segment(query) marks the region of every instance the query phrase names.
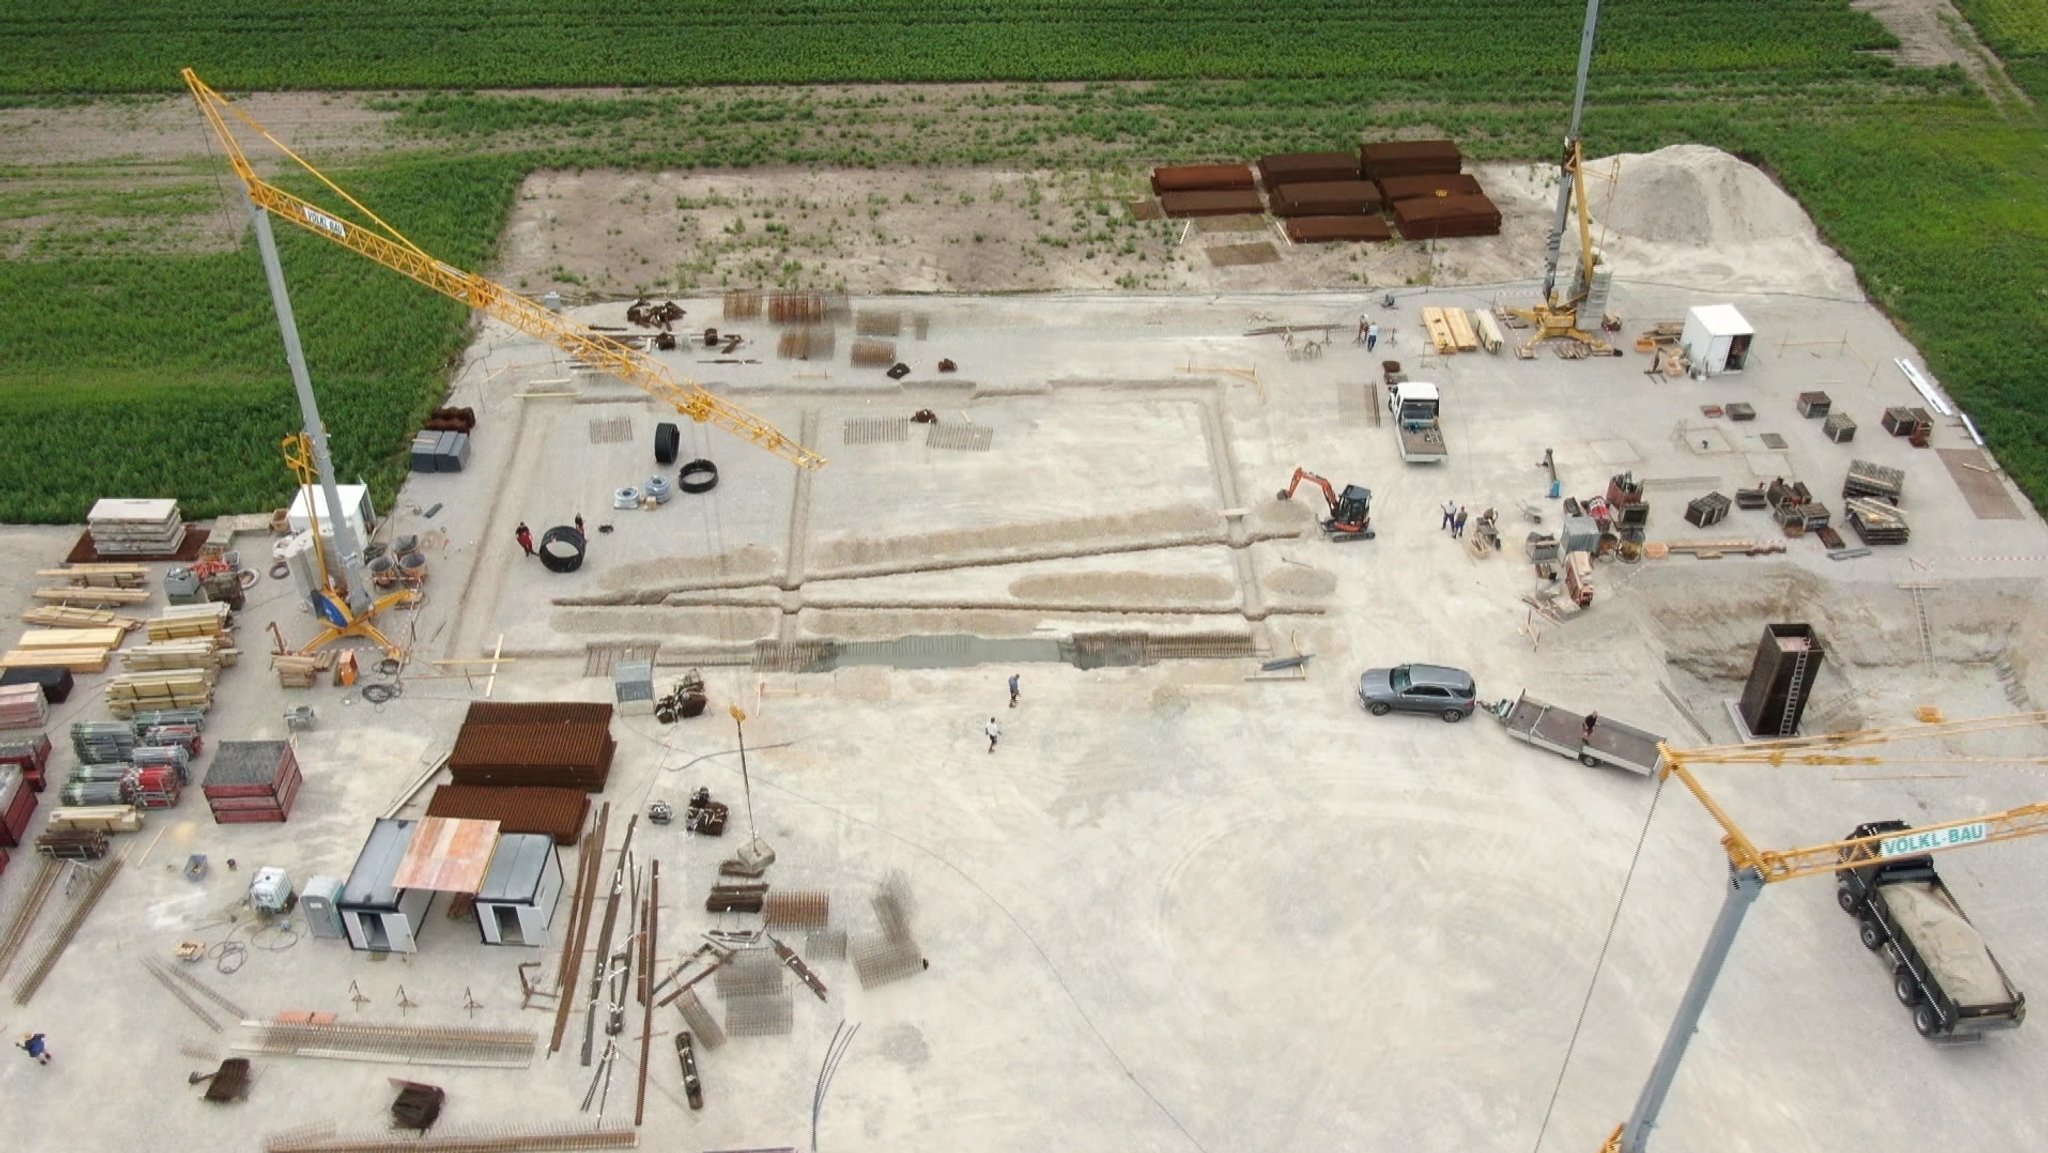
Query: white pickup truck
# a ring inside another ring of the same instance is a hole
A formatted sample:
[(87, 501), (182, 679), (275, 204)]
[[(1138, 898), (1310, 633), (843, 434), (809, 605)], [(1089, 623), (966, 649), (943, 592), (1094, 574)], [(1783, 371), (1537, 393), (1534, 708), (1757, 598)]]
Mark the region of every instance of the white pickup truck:
[(1442, 463), (1448, 456), (1440, 422), (1440, 392), (1437, 385), (1425, 382), (1401, 381), (1389, 385), (1388, 408), (1393, 416), (1403, 460), (1410, 463)]

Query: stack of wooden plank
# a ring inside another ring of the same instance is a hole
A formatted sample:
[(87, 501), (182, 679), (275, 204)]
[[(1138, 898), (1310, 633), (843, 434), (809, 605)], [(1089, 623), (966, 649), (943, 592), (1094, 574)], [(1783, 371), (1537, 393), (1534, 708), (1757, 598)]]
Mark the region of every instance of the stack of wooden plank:
[(1376, 182), (1384, 203), (1390, 205), (1404, 200), (1469, 195), (1484, 195), (1483, 189), (1475, 177), (1453, 171), (1446, 173), (1382, 177)]
[(1462, 154), (1454, 142), (1444, 139), (1365, 143), (1360, 148), (1358, 168), (1365, 178), (1375, 181), (1391, 177), (1455, 174), (1462, 170)]
[(135, 604), (147, 601), (151, 595), (150, 590), (101, 587), (63, 586), (38, 588), (31, 595), (38, 601), (82, 607)]
[(1408, 240), (1498, 235), (1501, 225), (1501, 214), (1491, 200), (1483, 195), (1465, 195), (1397, 201), (1392, 205), (1395, 222), (1402, 237)]
[(212, 705), (212, 687), (217, 671), (209, 668), (175, 668), (166, 670), (127, 672), (116, 675), (108, 684), (106, 694), (109, 708), (117, 717), (131, 717), (141, 711), (179, 708), (206, 709)]
[(32, 737), (16, 737), (0, 741), (0, 766), (20, 768), (33, 791), (42, 792), (45, 788), (47, 768), (53, 746), (46, 734), (37, 734)]
[(1378, 214), (1381, 206), (1380, 192), (1373, 183), (1357, 180), (1302, 182), (1283, 185), (1269, 190), (1269, 198), (1272, 214), (1281, 217), (1336, 216)]
[(84, 588), (147, 589), (148, 571), (142, 565), (130, 563), (102, 562), (92, 563), (68, 564), (57, 568), (37, 570), (36, 576), (43, 578), (61, 578), (68, 586)]
[(1311, 183), (1344, 181), (1355, 182), (1360, 178), (1359, 157), (1349, 152), (1334, 151), (1273, 154), (1262, 156), (1257, 163), (1259, 176), (1269, 195), (1282, 186)]
[(176, 554), (183, 545), (186, 528), (177, 500), (167, 499), (125, 499), (109, 498), (98, 501), (89, 513), (87, 522), (94, 552), (101, 556), (168, 557)]
[(48, 706), (40, 687), (32, 684), (23, 684), (0, 687), (0, 730), (11, 729), (42, 728), (47, 719)]
[(40, 605), (24, 611), (21, 619), (32, 625), (61, 628), (84, 628), (117, 627), (127, 632), (140, 628), (143, 622), (138, 618), (118, 614), (101, 609), (59, 605)]
[(54, 628), (29, 629), (4, 656), (0, 656), (0, 667), (46, 667), (63, 668), (73, 672), (99, 672), (106, 668), (110, 652), (120, 646), (126, 630), (110, 627), (76, 629)]
[(1864, 545), (1882, 545), (1905, 544), (1909, 537), (1909, 528), (1904, 514), (1895, 507), (1884, 501), (1862, 498), (1851, 498), (1846, 501), (1845, 517), (1848, 523)]
[(1151, 175), (1151, 186), (1155, 195), (1177, 192), (1226, 190), (1249, 190), (1255, 187), (1254, 171), (1247, 165), (1208, 164), (1155, 167)]
[(1467, 310), (1462, 308), (1426, 307), (1422, 310), (1423, 321), (1437, 352), (1444, 354), (1477, 350), (1479, 342)]
[(143, 823), (143, 817), (133, 805), (120, 805), (65, 807), (51, 811), (47, 827), (50, 832), (61, 833), (92, 832), (105, 833), (130, 833), (139, 831)]
[(121, 653), (124, 667), (132, 671), (196, 668), (215, 670), (234, 665), (239, 657), (239, 650), (228, 645), (223, 635), (179, 640), (153, 642)]
[(483, 787), (463, 785), (447, 785), (437, 788), (427, 804), (426, 816), (497, 821), (504, 834), (538, 834), (551, 836), (558, 844), (575, 844), (580, 837), (590, 803), (587, 794), (577, 789), (533, 787)]
[(210, 603), (168, 607), (157, 617), (146, 621), (146, 637), (150, 642), (201, 637), (218, 637), (229, 632), (230, 608), (225, 604), (214, 602)]
[(278, 741), (220, 741), (201, 786), (216, 823), (286, 822), (302, 783), (301, 773), (290, 743)]
[(51, 858), (77, 860), (100, 859), (106, 855), (108, 847), (106, 833), (95, 830), (62, 830), (50, 829), (38, 836), (35, 847), (38, 852)]
[(272, 665), (278, 676), (281, 688), (310, 688), (314, 686), (320, 673), (332, 668), (335, 660), (335, 650), (327, 650), (313, 654), (282, 654), (272, 656)]
[(607, 704), (553, 703), (512, 704), (473, 702), (449, 758), (449, 769), (456, 785), (575, 788), (587, 792), (603, 790), (617, 746), (608, 729), (614, 706)]
[(1163, 215), (1173, 218), (1186, 218), (1235, 215), (1262, 215), (1265, 209), (1264, 203), (1256, 190), (1213, 190), (1163, 193), (1159, 198)]

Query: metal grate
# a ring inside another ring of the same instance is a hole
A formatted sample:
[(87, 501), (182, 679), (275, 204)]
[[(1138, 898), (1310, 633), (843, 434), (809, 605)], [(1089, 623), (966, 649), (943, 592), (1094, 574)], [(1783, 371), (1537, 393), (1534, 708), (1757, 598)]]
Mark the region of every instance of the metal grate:
[(658, 654), (659, 642), (599, 642), (588, 644), (586, 648), (586, 666), (584, 676), (589, 677), (610, 676), (620, 662), (653, 662)]
[(783, 890), (770, 892), (766, 897), (763, 912), (765, 925), (772, 927), (806, 927), (827, 925), (830, 919), (830, 893), (824, 890)]
[(725, 1030), (731, 1036), (768, 1036), (789, 1034), (793, 1029), (793, 1000), (790, 992), (785, 989), (776, 993), (758, 996), (735, 996), (726, 1003)]
[(844, 420), (842, 432), (842, 443), (847, 445), (892, 442), (907, 442), (912, 421), (908, 418), (866, 417), (855, 417)]
[(833, 960), (844, 960), (847, 955), (847, 935), (844, 929), (820, 929), (807, 933), (802, 955), (814, 961)]
[(779, 958), (768, 949), (750, 949), (737, 952), (718, 968), (713, 975), (716, 994), (722, 1001), (740, 997), (771, 995), (784, 989), (784, 968)]
[(928, 426), (927, 447), (936, 449), (985, 452), (991, 449), (994, 429), (985, 426), (962, 424), (941, 424), (935, 423)]
[(697, 995), (695, 990), (686, 990), (677, 1003), (683, 1017), (698, 1044), (707, 1050), (719, 1048), (726, 1042), (726, 1034), (723, 1028)]
[(629, 442), (633, 439), (633, 425), (631, 417), (592, 418), (589, 422), (589, 441), (593, 444), (622, 443)]
[(859, 938), (851, 944), (850, 951), (857, 976), (863, 988), (871, 988), (907, 978), (923, 970), (923, 956), (916, 942), (908, 937), (892, 939), (884, 935)]
[(1788, 443), (1782, 435), (1774, 433), (1767, 432), (1760, 434), (1760, 439), (1765, 448), (1773, 450), (1783, 450), (1788, 447)]

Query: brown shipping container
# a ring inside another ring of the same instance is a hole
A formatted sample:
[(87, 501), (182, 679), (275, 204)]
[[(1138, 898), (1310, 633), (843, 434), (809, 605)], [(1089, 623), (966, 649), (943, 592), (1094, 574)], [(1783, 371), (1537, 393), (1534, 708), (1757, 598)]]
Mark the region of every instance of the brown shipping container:
[(1353, 180), (1284, 185), (1271, 192), (1271, 207), (1274, 215), (1285, 217), (1378, 213), (1381, 205), (1379, 190), (1371, 182)]
[(1392, 233), (1386, 221), (1378, 215), (1358, 215), (1354, 216), (1316, 216), (1295, 218), (1285, 221), (1284, 228), (1289, 239), (1297, 243), (1318, 243), (1342, 241), (1384, 241), (1392, 238)]
[(1247, 165), (1183, 165), (1157, 167), (1152, 171), (1151, 184), (1154, 194), (1178, 191), (1224, 190), (1249, 190), (1255, 187), (1254, 171)]
[(1165, 193), (1159, 197), (1165, 216), (1178, 218), (1248, 214), (1264, 214), (1264, 204), (1256, 191), (1195, 191)]
[(1476, 178), (1462, 173), (1383, 177), (1377, 183), (1385, 203), (1390, 204), (1403, 200), (1425, 197), (1474, 195), (1484, 195), (1483, 190)]
[(1260, 158), (1257, 165), (1260, 177), (1268, 190), (1284, 184), (1349, 180), (1357, 180), (1360, 174), (1357, 158), (1349, 152), (1310, 152), (1268, 155)]

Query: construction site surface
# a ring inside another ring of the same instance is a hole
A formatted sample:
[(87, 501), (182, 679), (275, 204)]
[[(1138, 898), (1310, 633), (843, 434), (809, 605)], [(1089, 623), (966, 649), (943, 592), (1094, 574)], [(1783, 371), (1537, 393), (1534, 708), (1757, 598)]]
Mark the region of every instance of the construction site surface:
[[(1630, 1110), (1728, 884), (1719, 830), (1700, 808), (1634, 773), (1589, 768), (1510, 740), (1491, 718), (1368, 717), (1356, 697), (1362, 669), (1419, 660), (1470, 669), (1485, 700), (1529, 690), (1699, 745), (1738, 740), (1728, 710), (1767, 622), (1808, 621), (1829, 645), (1804, 732), (1907, 725), (1929, 707), (1954, 718), (2032, 710), (2048, 700), (2048, 531), (1956, 419), (1936, 419), (1927, 449), (1880, 429), (1884, 409), (1926, 403), (1894, 361), (1917, 354), (1875, 309), (1857, 300), (1632, 284), (1621, 263), (1610, 304), (1629, 338), (1702, 303), (1735, 303), (1758, 330), (1746, 372), (1702, 379), (1645, 372), (1651, 359), (1436, 352), (1422, 311), (1527, 304), (1533, 287), (1286, 294), (854, 297), (830, 358), (781, 360), (769, 318), (725, 320), (720, 298), (681, 299), (692, 325), (748, 337), (727, 363), (699, 346), (654, 355), (830, 459), (813, 473), (705, 427), (685, 425), (677, 461), (715, 461), (717, 487), (646, 508), (613, 505), (656, 473), (654, 403), (487, 323), (445, 401), (477, 413), (465, 469), (413, 476), (379, 535), (417, 534), (428, 565), (423, 604), (381, 621), (409, 650), (395, 697), (333, 686), (284, 690), (266, 669), (267, 625), (300, 642), (319, 630), (288, 580), (261, 579), (236, 618), (244, 658), (215, 684), (208, 740), (292, 741), (302, 782), (286, 823), (214, 824), (200, 796), (149, 814), (88, 880), (21, 848), (0, 881), (0, 926), (42, 899), (0, 990), (9, 996), (74, 908), (87, 909), (68, 952), (5, 1024), (47, 1034), (54, 1062), (0, 1061), (17, 1149), (311, 1149), (303, 1124), (387, 1140), (393, 1076), (444, 1088), (436, 1133), (630, 1128), (629, 1084), (647, 1050), (631, 1005), (603, 1120), (581, 1109), (593, 1078), (577, 1049), (593, 956), (558, 990), (578, 850), (548, 948), (491, 946), (441, 898), (419, 923), (416, 954), (368, 953), (273, 925), (242, 903), (258, 866), (344, 877), (377, 816), (420, 817), (472, 702), (613, 702), (613, 665), (653, 657), (657, 694), (698, 669), (710, 708), (671, 725), (624, 709), (610, 720), (608, 878), (628, 819), (707, 787), (733, 810), (722, 839), (640, 819), (632, 854), (661, 863), (651, 973), (664, 977), (715, 931), (759, 928), (760, 914), (704, 912), (703, 894), (759, 895), (717, 873), (753, 824), (778, 857), (766, 876), (806, 967), (771, 1005), (744, 966), (691, 992), (729, 1011), (719, 1045), (672, 1003), (653, 1014), (645, 1148), (807, 1148), (815, 1113), (819, 1148), (1007, 1150), (1594, 1149)], [(2029, 1025), (1964, 1050), (1921, 1042), (1822, 878), (1771, 887), (1728, 964), (1654, 1135), (1659, 1149), (2036, 1149), (2048, 1144), (2048, 1031)], [(1900, 765), (1700, 768), (1761, 844), (1823, 843), (1867, 820), (1969, 815), (2043, 799), (2041, 774), (1944, 762), (1960, 745)], [(1852, 459), (1899, 471), (1911, 539), (1846, 558), (1755, 508), (1697, 528), (1686, 502), (1796, 480), (1835, 506)], [(2048, 991), (2047, 845), (2036, 838), (1943, 859), (1942, 871), (2020, 989)], [(1598, 493), (1629, 472), (1651, 508), (1645, 559), (1599, 561), (1589, 607), (1562, 605), (1523, 557), (1523, 537), (1560, 528), (1546, 449), (1565, 497)], [(1441, 388), (1446, 463), (1403, 464), (1381, 384), (1383, 360)], [(16, 618), (78, 539), (77, 528), (0, 528), (0, 609)], [(1274, 499), (1296, 467), (1372, 490), (1373, 540), (1331, 543), (1315, 492)], [(514, 541), (583, 518), (590, 543), (577, 572), (553, 573)], [(868, 898), (893, 883), (915, 893), (915, 952), (880, 948), (892, 922)], [(252, 1059), (241, 1101), (207, 1102), (183, 1081), (238, 1055)], [(84, 672), (46, 727), (106, 718), (102, 673)], [(1497, 512), (1498, 550), (1440, 529), (1444, 504)], [(1977, 755), (2043, 756), (2048, 734), (2033, 726), (1973, 743)], [(898, 379), (846, 361), (862, 328), (910, 369)], [(1817, 390), (1863, 431), (1837, 444), (1798, 401)], [(860, 1026), (821, 1097), (818, 1070), (841, 1023)], [(211, 525), (246, 555), (268, 556), (269, 536)], [(625, 327), (622, 301), (573, 310), (587, 323)], [(573, 1001), (568, 1044), (549, 1054), (557, 999)], [(752, 814), (746, 812), (733, 706), (743, 711)], [(1351, 339), (1364, 314), (1380, 326), (1375, 350)], [(1703, 416), (1740, 401), (1755, 420)]]

